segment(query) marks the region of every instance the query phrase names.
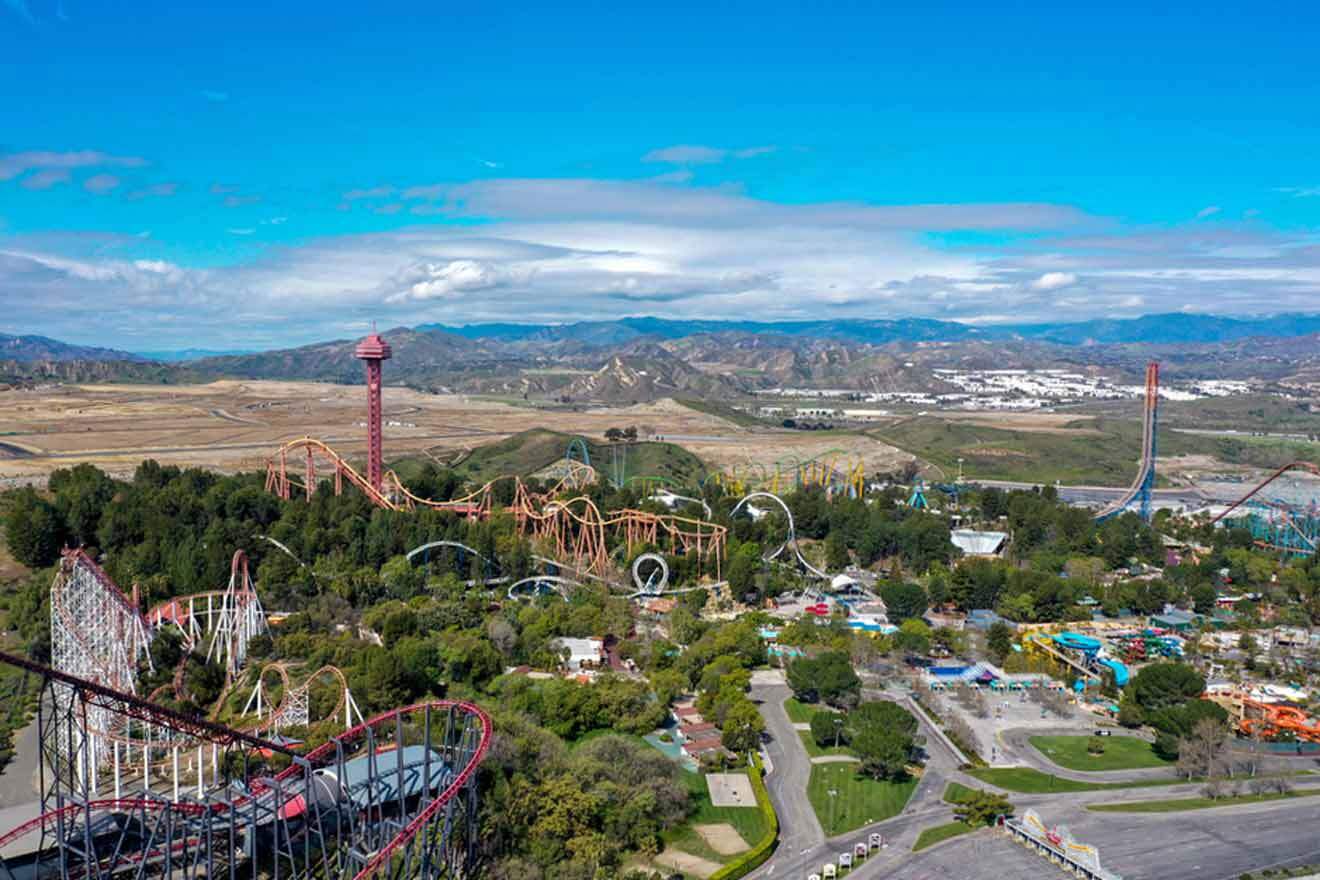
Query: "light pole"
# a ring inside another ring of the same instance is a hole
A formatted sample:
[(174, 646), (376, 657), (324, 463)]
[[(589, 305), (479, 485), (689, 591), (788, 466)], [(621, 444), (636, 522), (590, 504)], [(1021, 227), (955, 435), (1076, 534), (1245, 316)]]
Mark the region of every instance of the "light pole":
[(842, 718), (837, 717), (833, 719), (835, 728), (835, 738), (834, 745), (836, 749), (838, 748), (841, 729), (844, 723)]
[(838, 793), (837, 789), (832, 788), (827, 791), (830, 798), (830, 825), (829, 834), (833, 834), (835, 829), (836, 813), (835, 806)]
[(965, 459), (962, 457), (958, 457), (957, 462), (959, 466), (958, 479), (959, 483), (963, 482), (964, 478), (963, 464)]

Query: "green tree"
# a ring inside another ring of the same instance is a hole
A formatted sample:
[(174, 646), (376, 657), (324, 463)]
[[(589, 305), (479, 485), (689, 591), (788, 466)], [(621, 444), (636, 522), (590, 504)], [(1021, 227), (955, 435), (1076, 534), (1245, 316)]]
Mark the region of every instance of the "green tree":
[(991, 658), (995, 663), (1002, 665), (1012, 649), (1014, 629), (1002, 621), (997, 621), (988, 629), (986, 646)]
[(838, 651), (828, 651), (816, 657), (798, 658), (789, 664), (787, 671), (788, 684), (795, 692), (799, 699), (809, 702), (823, 701), (838, 706), (846, 706), (855, 704), (860, 693), (861, 683), (853, 669), (848, 654)]
[(819, 747), (825, 747), (841, 744), (846, 744), (848, 740), (845, 729), (845, 719), (838, 713), (826, 711), (818, 711), (811, 716), (810, 728), (813, 739)]
[(900, 581), (885, 584), (880, 592), (890, 620), (898, 625), (910, 619), (920, 619), (925, 613), (928, 607), (928, 599), (925, 590), (917, 583)]
[(724, 747), (736, 753), (753, 751), (759, 747), (760, 739), (765, 727), (764, 722), (756, 706), (750, 700), (743, 698), (727, 711), (723, 721), (721, 742)]
[(847, 567), (851, 563), (848, 548), (841, 534), (831, 531), (825, 541), (826, 565), (828, 569), (838, 571)]
[(6, 539), (10, 552), (18, 562), (30, 568), (43, 568), (50, 565), (58, 558), (65, 539), (65, 529), (63, 519), (57, 509), (42, 498), (32, 488), (24, 488), (11, 493), (6, 528)]
[(978, 789), (975, 793), (960, 800), (952, 807), (955, 817), (966, 824), (976, 827), (991, 825), (1001, 816), (1011, 816), (1015, 810), (1012, 804), (1005, 796)]
[(1132, 678), (1129, 687), (1135, 701), (1144, 711), (1156, 710), (1179, 705), (1200, 696), (1205, 690), (1205, 678), (1189, 665), (1173, 662), (1159, 662), (1144, 667)]
[(917, 718), (905, 708), (894, 702), (887, 700), (878, 700), (861, 704), (847, 714), (846, 725), (850, 737), (868, 728), (889, 729), (910, 736), (916, 733), (918, 726)]
[(905, 775), (907, 765), (911, 758), (913, 746), (912, 738), (896, 730), (877, 726), (867, 726), (852, 736), (850, 746), (860, 759), (862, 772), (879, 779), (898, 779)]
[(895, 637), (895, 644), (902, 650), (918, 654), (925, 654), (930, 650), (931, 638), (931, 628), (921, 619), (910, 619), (905, 621), (899, 626), (899, 630)]

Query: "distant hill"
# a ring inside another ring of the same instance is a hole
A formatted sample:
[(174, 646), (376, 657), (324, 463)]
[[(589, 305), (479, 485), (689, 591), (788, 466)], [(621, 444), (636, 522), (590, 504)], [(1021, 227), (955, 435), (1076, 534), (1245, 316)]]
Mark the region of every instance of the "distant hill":
[(140, 357), (148, 360), (165, 363), (174, 363), (216, 357), (242, 355), (251, 353), (251, 349), (217, 350), (190, 348), (177, 350), (161, 351), (141, 351), (135, 353)]
[[(474, 448), (454, 469), (469, 483), (480, 484), (500, 476), (515, 475), (527, 477), (549, 469), (565, 459), (568, 446), (575, 435), (537, 428), (527, 430), (498, 441)], [(642, 441), (622, 446), (617, 461), (624, 478), (661, 478), (682, 485), (694, 483), (707, 469), (698, 456), (672, 443)], [(616, 459), (610, 446), (597, 438), (585, 438), (591, 459), (602, 479), (610, 479)], [(406, 481), (425, 463), (422, 459), (411, 458), (390, 463)]]
[(113, 349), (76, 345), (37, 335), (21, 335), (15, 336), (0, 334), (0, 360), (21, 362), (116, 361), (141, 362), (149, 359), (133, 353)]
[(613, 346), (644, 338), (674, 340), (704, 334), (769, 334), (879, 345), (899, 342), (1026, 339), (1047, 341), (1068, 345), (1137, 343), (1161, 344), (1226, 342), (1252, 337), (1293, 337), (1320, 332), (1320, 314), (1283, 314), (1271, 316), (1239, 318), (1202, 314), (1172, 313), (1128, 318), (1072, 322), (977, 325), (929, 319), (853, 319), (771, 322), (704, 320), (674, 320), (646, 317), (552, 325), (542, 324), (476, 324), (456, 327), (437, 324), (418, 325), (417, 330), (437, 330), (474, 340), (561, 342), (572, 341), (590, 345)]
[[(1320, 315), (1283, 315), (1266, 318), (1232, 318), (1178, 313), (1132, 319), (987, 327), (921, 319), (790, 322), (690, 321), (638, 318), (559, 325), (486, 324), (449, 328), (432, 325), (384, 330), (393, 350), (385, 381), (434, 392), (486, 395), (503, 399), (569, 406), (640, 403), (667, 397), (711, 401), (745, 400), (751, 393), (784, 388), (831, 389), (852, 392), (952, 392), (942, 370), (1061, 369), (1101, 374), (1115, 381), (1139, 382), (1148, 359), (1159, 359), (1169, 379), (1230, 379), (1298, 384), (1320, 383)], [(39, 336), (0, 337), (0, 380), (9, 382), (72, 381), (196, 382), (224, 378), (361, 382), (364, 368), (354, 356), (356, 339), (338, 339), (294, 348), (166, 362), (124, 352), (70, 345)]]

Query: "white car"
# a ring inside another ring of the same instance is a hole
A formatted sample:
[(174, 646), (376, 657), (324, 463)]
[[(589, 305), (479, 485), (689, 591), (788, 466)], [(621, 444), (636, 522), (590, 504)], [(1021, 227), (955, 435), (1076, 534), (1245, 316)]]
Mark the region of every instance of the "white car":
[(851, 852), (844, 852), (839, 854), (838, 859), (838, 866), (841, 868), (848, 868), (852, 867), (853, 857)]
[(883, 843), (883, 837), (881, 833), (874, 832), (869, 835), (868, 840), (869, 848), (874, 849), (882, 847)]

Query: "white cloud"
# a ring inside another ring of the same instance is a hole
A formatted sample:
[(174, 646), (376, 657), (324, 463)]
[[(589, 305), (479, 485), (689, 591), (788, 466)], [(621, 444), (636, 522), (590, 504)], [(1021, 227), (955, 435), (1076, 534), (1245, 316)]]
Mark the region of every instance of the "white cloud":
[(1077, 276), (1070, 272), (1046, 272), (1033, 281), (1031, 285), (1032, 289), (1040, 291), (1050, 291), (1062, 289), (1073, 285), (1078, 281)]
[(342, 199), (349, 202), (366, 199), (378, 199), (388, 197), (394, 193), (396, 189), (392, 186), (382, 185), (373, 187), (348, 190), (342, 195)]
[(47, 169), (38, 171), (23, 178), (20, 182), (20, 186), (30, 190), (45, 190), (61, 184), (68, 183), (71, 178), (70, 171), (63, 169)]
[(729, 149), (700, 145), (680, 144), (650, 151), (642, 157), (642, 161), (682, 165), (709, 164), (722, 162), (729, 158), (738, 159), (749, 159), (777, 152), (777, 147), (769, 145), (755, 146), (737, 149)]
[(657, 162), (677, 164), (698, 164), (715, 163), (723, 161), (729, 154), (729, 150), (706, 146), (681, 144), (650, 151), (641, 158), (643, 162)]
[(114, 175), (106, 173), (101, 173), (88, 178), (83, 183), (83, 187), (88, 191), (97, 194), (103, 194), (108, 193), (119, 187), (121, 183), (121, 179)]
[(176, 195), (181, 185), (176, 182), (162, 182), (141, 188), (128, 193), (127, 199), (131, 201), (137, 201), (150, 198), (169, 197)]
[(450, 261), (446, 263), (427, 263), (410, 266), (391, 280), (391, 286), (402, 286), (402, 290), (386, 295), (385, 302), (392, 303), (413, 300), (426, 300), (447, 298), (476, 291), (488, 290), (502, 285), (505, 272), (490, 264), (479, 261), (463, 259)]
[(1196, 217), (1198, 219), (1205, 219), (1215, 215), (1221, 212), (1221, 207), (1217, 205), (1212, 205), (1204, 208), (1197, 212)]
[(116, 156), (97, 151), (54, 152), (50, 151), (29, 151), (0, 156), (0, 181), (10, 180), (29, 171), (40, 171), (102, 167), (141, 167), (147, 164), (146, 160), (138, 157)]
[[(1049, 204), (873, 205), (854, 203), (782, 205), (732, 191), (639, 181), (502, 179), (411, 188), (373, 197), (378, 210), (411, 208), (439, 214), (443, 222), (378, 233), (329, 237), (264, 249), (241, 264), (198, 270), (163, 261), (156, 241), (85, 236), (8, 237), (0, 247), (0, 279), (13, 324), (59, 337), (64, 314), (96, 301), (100, 323), (126, 345), (142, 344), (155, 329), (141, 314), (159, 316), (162, 325), (180, 328), (170, 344), (187, 344), (202, 334), (219, 342), (257, 346), (286, 343), (292, 326), (304, 340), (342, 336), (350, 326), (375, 318), (385, 322), (556, 321), (644, 314), (705, 318), (922, 317), (983, 321), (1007, 314), (1017, 320), (1058, 320), (1062, 302), (1074, 318), (1175, 310), (1188, 305), (1225, 313), (1313, 309), (1320, 292), (1320, 245), (1250, 226), (1193, 223), (1149, 229), (1122, 228), (1069, 207)], [(995, 244), (941, 248), (922, 233), (945, 229), (993, 229)]]
[(1288, 186), (1286, 187), (1275, 187), (1276, 192), (1288, 194), (1294, 197), (1304, 198), (1313, 197), (1320, 197), (1320, 186)]

